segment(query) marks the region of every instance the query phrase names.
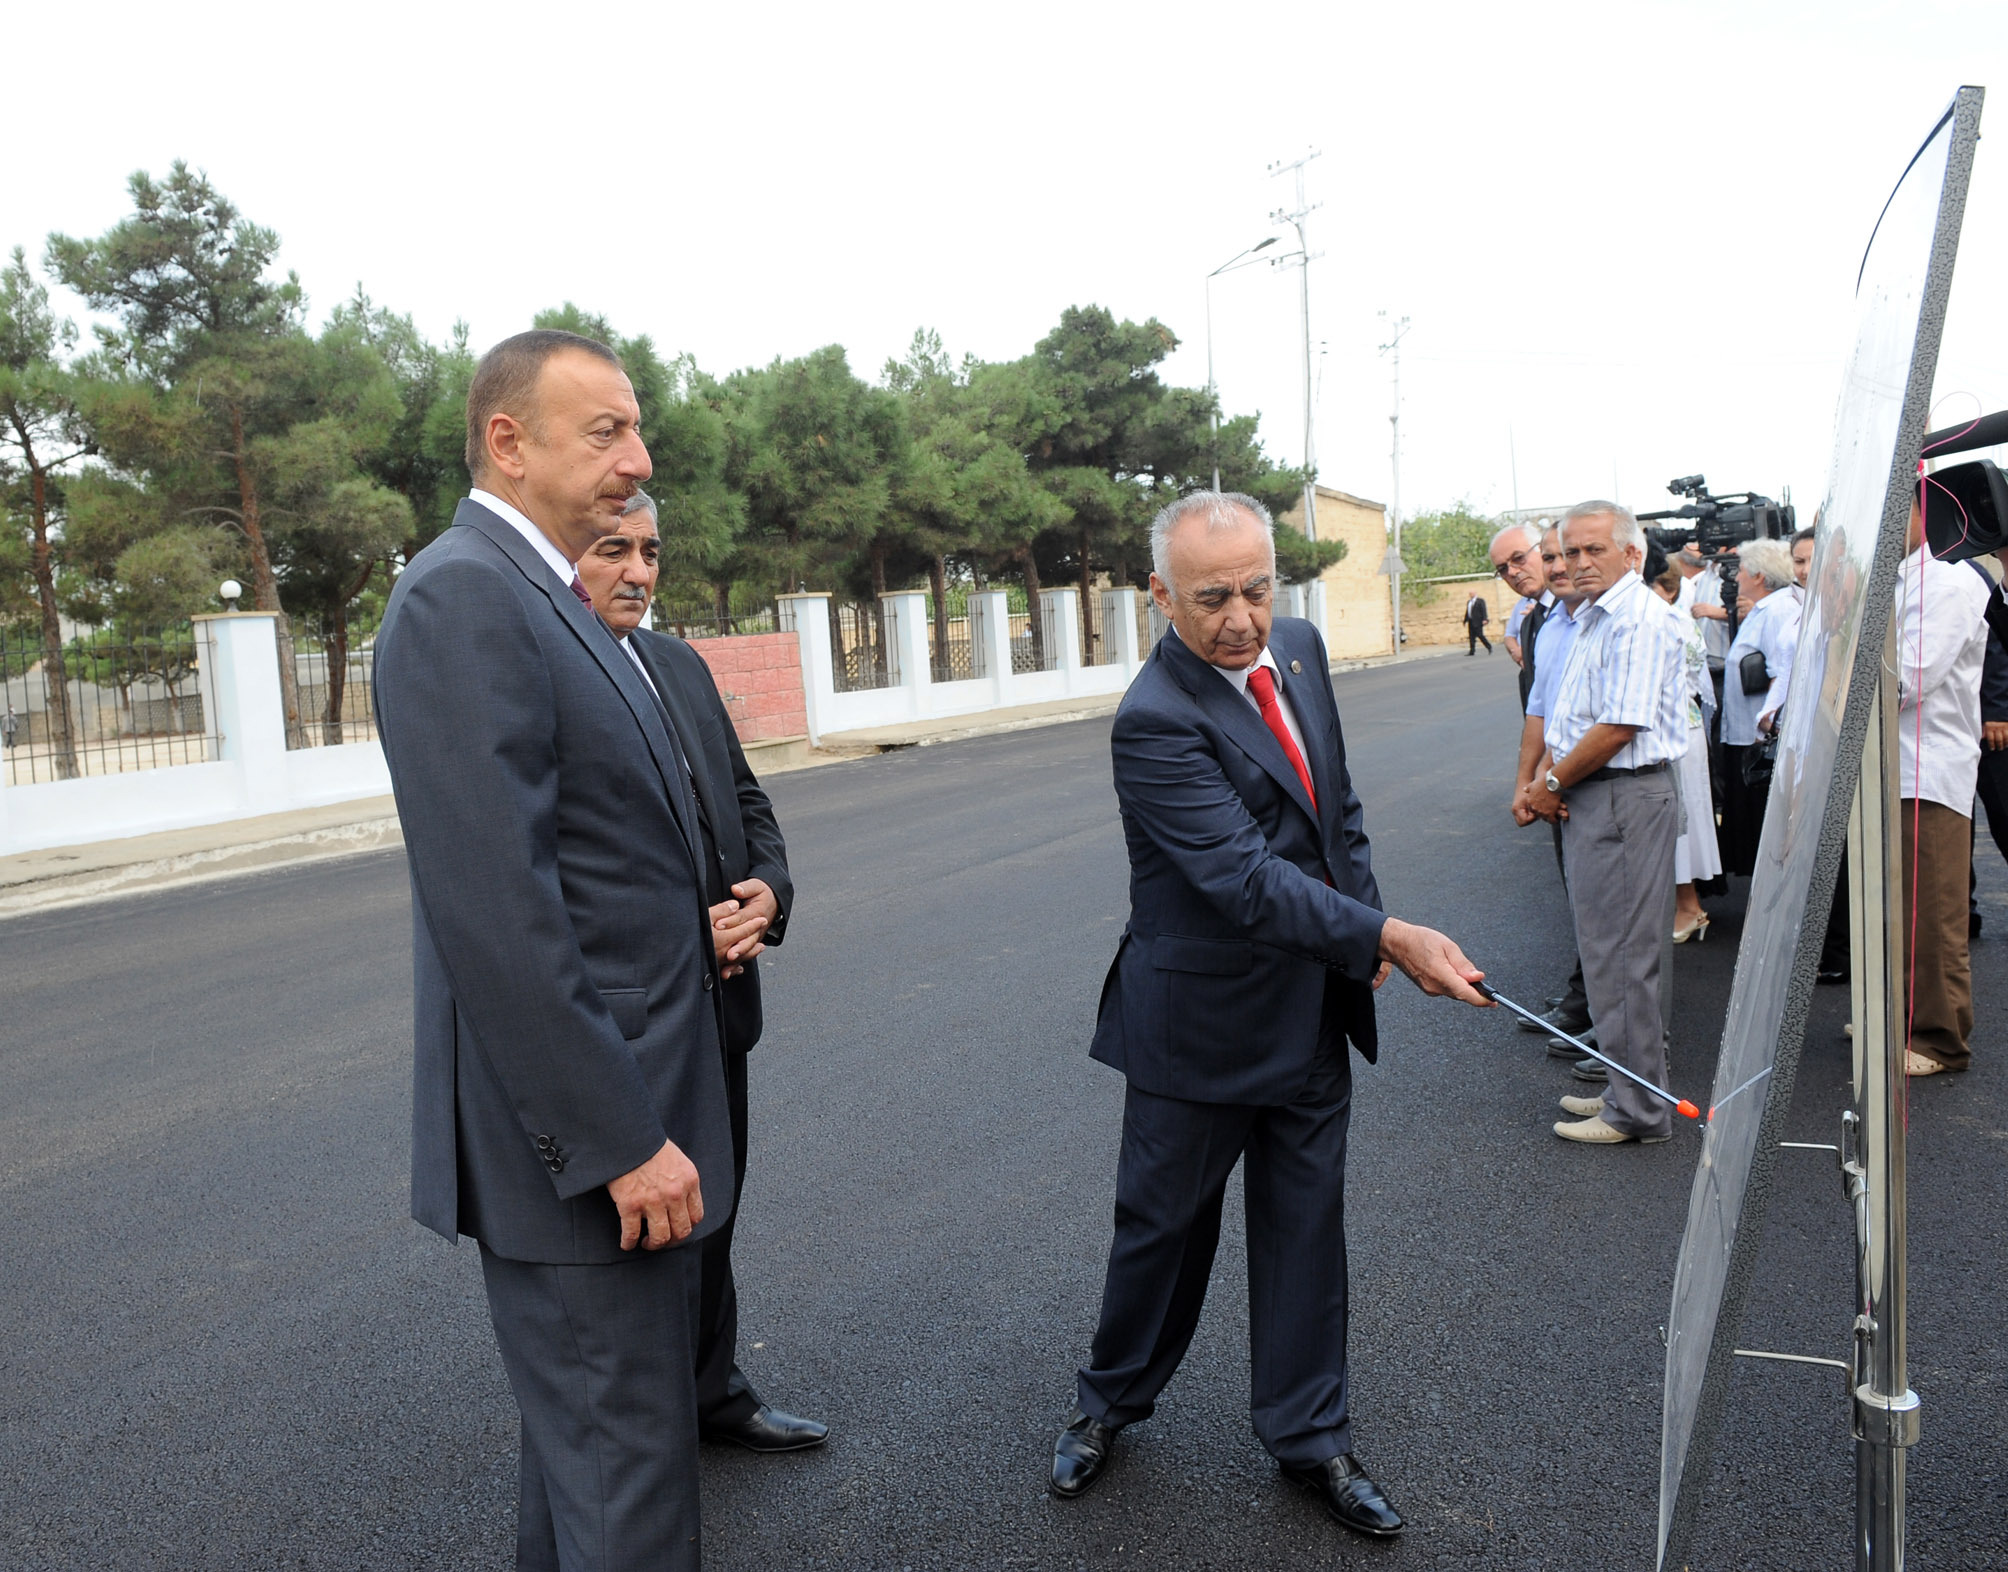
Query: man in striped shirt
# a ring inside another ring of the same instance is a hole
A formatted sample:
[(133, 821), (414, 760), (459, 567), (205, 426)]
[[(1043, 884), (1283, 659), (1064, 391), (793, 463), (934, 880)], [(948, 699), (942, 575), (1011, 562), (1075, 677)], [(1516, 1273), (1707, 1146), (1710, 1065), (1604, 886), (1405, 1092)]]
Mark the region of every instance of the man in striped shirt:
[[(1522, 795), (1527, 811), (1562, 823), (1564, 855), (1588, 1002), (1602, 1051), (1655, 1084), (1665, 1084), (1665, 1039), (1659, 997), (1662, 947), (1672, 923), (1674, 853), (1681, 818), (1672, 769), (1687, 746), (1681, 634), (1673, 610), (1640, 580), (1644, 535), (1631, 512), (1614, 502), (1590, 501), (1570, 509), (1560, 525), (1566, 562), (1584, 602), (1577, 614), (1578, 630), (1544, 721), (1545, 750)], [(1670, 1110), (1626, 1078), (1613, 1078), (1600, 1099), (1564, 1097), (1561, 1106), (1577, 1118), (1553, 1126), (1564, 1139), (1595, 1144), (1663, 1141), (1671, 1135)]]

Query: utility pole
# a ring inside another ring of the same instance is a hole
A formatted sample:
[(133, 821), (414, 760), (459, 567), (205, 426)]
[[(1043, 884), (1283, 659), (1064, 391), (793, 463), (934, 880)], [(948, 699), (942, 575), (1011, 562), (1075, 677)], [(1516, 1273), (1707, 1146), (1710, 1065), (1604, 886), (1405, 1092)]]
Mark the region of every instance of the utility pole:
[(1316, 468), (1314, 430), (1315, 404), (1308, 294), (1308, 266), (1317, 256), (1309, 250), (1304, 220), (1321, 205), (1307, 202), (1304, 171), (1306, 165), (1321, 154), (1315, 147), (1296, 160), (1288, 162), (1279, 161), (1268, 166), (1268, 173), (1273, 177), (1287, 173), (1294, 174), (1295, 209), (1276, 209), (1270, 214), (1272, 222), (1294, 226), (1299, 245), (1296, 255), (1276, 259), (1274, 265), (1280, 266), (1293, 261), (1300, 269), (1300, 303), (1303, 353), (1304, 479), (1305, 528), (1308, 539), (1317, 540), (1315, 513)]
[(1217, 494), (1220, 489), (1218, 434), (1218, 394), (1214, 375), (1213, 344), (1210, 303), (1210, 289), (1212, 280), (1224, 273), (1252, 265), (1252, 257), (1278, 243), (1278, 237), (1270, 236), (1243, 250), (1208, 274), (1204, 282), (1206, 311), (1207, 390), (1211, 401), (1210, 420), (1213, 454), (1212, 488)]
[[(1409, 330), (1410, 319), (1404, 316), (1392, 322), (1391, 339), (1379, 346), (1379, 353), (1391, 354), (1393, 370), (1393, 411), (1390, 416), (1392, 435), (1391, 455), (1392, 477), (1392, 550), (1394, 569), (1390, 574), (1391, 586), (1394, 653), (1399, 655), (1402, 647), (1401, 584), (1400, 558), (1401, 536), (1401, 520), (1399, 478), (1400, 364), (1400, 345)], [(1384, 323), (1390, 319), (1384, 309), (1379, 314)]]

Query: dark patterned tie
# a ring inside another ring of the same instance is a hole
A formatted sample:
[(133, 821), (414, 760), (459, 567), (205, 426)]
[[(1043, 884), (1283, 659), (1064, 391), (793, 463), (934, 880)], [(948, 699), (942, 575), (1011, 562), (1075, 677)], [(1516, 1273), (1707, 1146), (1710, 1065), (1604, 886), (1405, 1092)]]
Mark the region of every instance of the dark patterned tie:
[(572, 592), (588, 610), (594, 610), (594, 604), (590, 594), (583, 585), (575, 570), (569, 586)]

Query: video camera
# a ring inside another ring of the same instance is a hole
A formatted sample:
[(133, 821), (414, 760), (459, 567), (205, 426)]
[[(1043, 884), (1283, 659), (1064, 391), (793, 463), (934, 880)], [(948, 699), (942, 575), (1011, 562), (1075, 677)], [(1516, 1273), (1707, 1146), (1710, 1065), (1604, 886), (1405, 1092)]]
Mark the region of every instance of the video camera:
[(1704, 475), (1694, 474), (1669, 481), (1668, 492), (1694, 499), (1678, 509), (1636, 514), (1641, 523), (1674, 519), (1694, 521), (1689, 527), (1665, 526), (1649, 528), (1650, 537), (1670, 556), (1692, 542), (1706, 559), (1718, 557), (1751, 540), (1788, 538), (1796, 528), (1794, 508), (1753, 492), (1735, 493), (1719, 496), (1709, 493)]
[[(1943, 561), (1957, 561), (2008, 548), (2008, 479), (1994, 463), (1983, 459), (1943, 468), (1922, 479), (1925, 532), (1934, 556)], [(1969, 425), (1926, 434), (1921, 451), (1928, 457), (2008, 444), (2008, 410), (1977, 419)]]

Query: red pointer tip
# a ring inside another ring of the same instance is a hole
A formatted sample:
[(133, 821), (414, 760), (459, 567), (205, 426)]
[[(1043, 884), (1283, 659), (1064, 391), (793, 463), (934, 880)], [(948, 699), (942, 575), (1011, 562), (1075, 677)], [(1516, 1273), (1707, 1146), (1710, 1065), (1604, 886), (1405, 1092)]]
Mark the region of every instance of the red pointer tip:
[(1701, 1110), (1694, 1104), (1686, 1100), (1680, 1100), (1676, 1105), (1677, 1111), (1690, 1119), (1699, 1119)]

